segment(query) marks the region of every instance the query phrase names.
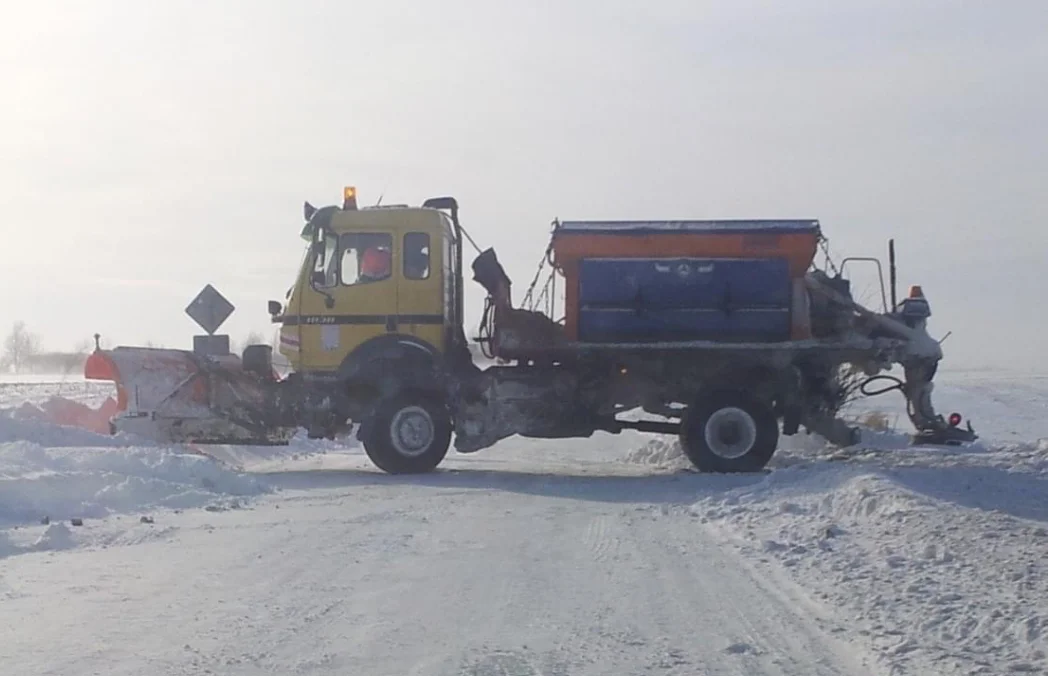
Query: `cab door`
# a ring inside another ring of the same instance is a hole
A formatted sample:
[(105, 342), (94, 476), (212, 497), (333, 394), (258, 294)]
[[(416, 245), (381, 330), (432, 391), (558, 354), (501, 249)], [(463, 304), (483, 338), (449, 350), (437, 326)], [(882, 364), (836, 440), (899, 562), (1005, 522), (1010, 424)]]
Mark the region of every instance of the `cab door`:
[(309, 293), (304, 295), (303, 308), (299, 318), (301, 329), (301, 346), (304, 366), (310, 370), (335, 371), (347, 355), (364, 342), (397, 330), (397, 278), (395, 267), (395, 236), (389, 232), (374, 231), (328, 234), (326, 239), (337, 238), (337, 245), (325, 247), (326, 255), (315, 259)]
[(399, 234), (398, 251), (398, 272), (400, 277), (397, 301), (397, 312), (398, 332), (426, 342), (440, 352), (444, 351), (444, 266), (442, 262), (442, 240), (428, 227), (408, 228)]

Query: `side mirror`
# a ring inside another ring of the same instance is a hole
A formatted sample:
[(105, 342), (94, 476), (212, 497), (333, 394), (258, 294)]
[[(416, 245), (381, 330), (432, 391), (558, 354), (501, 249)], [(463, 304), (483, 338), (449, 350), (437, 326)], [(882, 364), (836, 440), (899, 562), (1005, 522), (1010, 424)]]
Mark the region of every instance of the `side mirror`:
[(449, 196), (447, 197), (437, 197), (428, 199), (421, 205), (425, 208), (445, 209), (458, 211), (458, 204), (455, 198)]
[(276, 316), (280, 314), (282, 307), (281, 302), (274, 300), (270, 300), (268, 303), (268, 311), (271, 316)]
[(317, 209), (307, 201), (305, 201), (303, 207), (303, 213), (305, 221), (309, 222), (315, 213), (316, 213)]

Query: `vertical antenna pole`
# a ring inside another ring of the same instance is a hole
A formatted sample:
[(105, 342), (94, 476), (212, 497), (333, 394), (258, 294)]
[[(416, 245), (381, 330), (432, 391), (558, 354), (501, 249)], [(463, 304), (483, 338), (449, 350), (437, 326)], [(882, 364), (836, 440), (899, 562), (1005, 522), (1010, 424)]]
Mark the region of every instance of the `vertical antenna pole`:
[(890, 286), (892, 307), (890, 311), (894, 312), (897, 306), (897, 284), (896, 261), (894, 239), (889, 239), (889, 255), (890, 277)]

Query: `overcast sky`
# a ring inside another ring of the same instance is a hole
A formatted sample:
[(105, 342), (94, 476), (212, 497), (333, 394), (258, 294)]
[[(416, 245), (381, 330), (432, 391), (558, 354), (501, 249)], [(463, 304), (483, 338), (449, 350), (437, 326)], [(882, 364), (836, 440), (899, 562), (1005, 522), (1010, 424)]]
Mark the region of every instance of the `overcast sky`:
[[(552, 218), (818, 218), (836, 255), (884, 255), (888, 237), (898, 239), (901, 284), (921, 283), (932, 302), (934, 334), (954, 333), (945, 344), (948, 365), (1045, 369), (1048, 227), (1048, 3), (1043, 0), (965, 1), (657, 0), (362, 2), (313, 0), (182, 2), (9, 2), (0, 25), (0, 244), (0, 329), (21, 318), (53, 348), (69, 348), (98, 330), (113, 342), (189, 346), (196, 326), (182, 311), (203, 284), (213, 283), (239, 308), (224, 328), (237, 338), (254, 329), (271, 332), (264, 301), (283, 296), (301, 259), (301, 202), (336, 203), (344, 183), (357, 185), (363, 202), (416, 202), (444, 193), (459, 197), (465, 225), (482, 246), (495, 246), (514, 281), (518, 301), (546, 245)], [(483, 301), (481, 288), (467, 280), (471, 336)]]

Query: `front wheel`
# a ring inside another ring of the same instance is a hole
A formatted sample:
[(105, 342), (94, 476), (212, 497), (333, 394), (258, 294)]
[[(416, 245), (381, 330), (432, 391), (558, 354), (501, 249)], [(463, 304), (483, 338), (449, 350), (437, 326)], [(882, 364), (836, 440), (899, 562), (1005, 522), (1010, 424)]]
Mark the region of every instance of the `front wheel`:
[(770, 460), (777, 447), (779, 435), (778, 421), (772, 408), (739, 392), (721, 391), (706, 395), (685, 411), (681, 426), (680, 439), (683, 452), (700, 471), (725, 473), (756, 472), (764, 468)]
[(447, 454), (451, 442), (452, 426), (450, 416), (445, 406), (433, 397), (418, 393), (404, 393), (380, 402), (376, 408), (363, 441), (366, 454), (380, 469), (391, 474), (425, 473), (431, 471), (439, 465)]

